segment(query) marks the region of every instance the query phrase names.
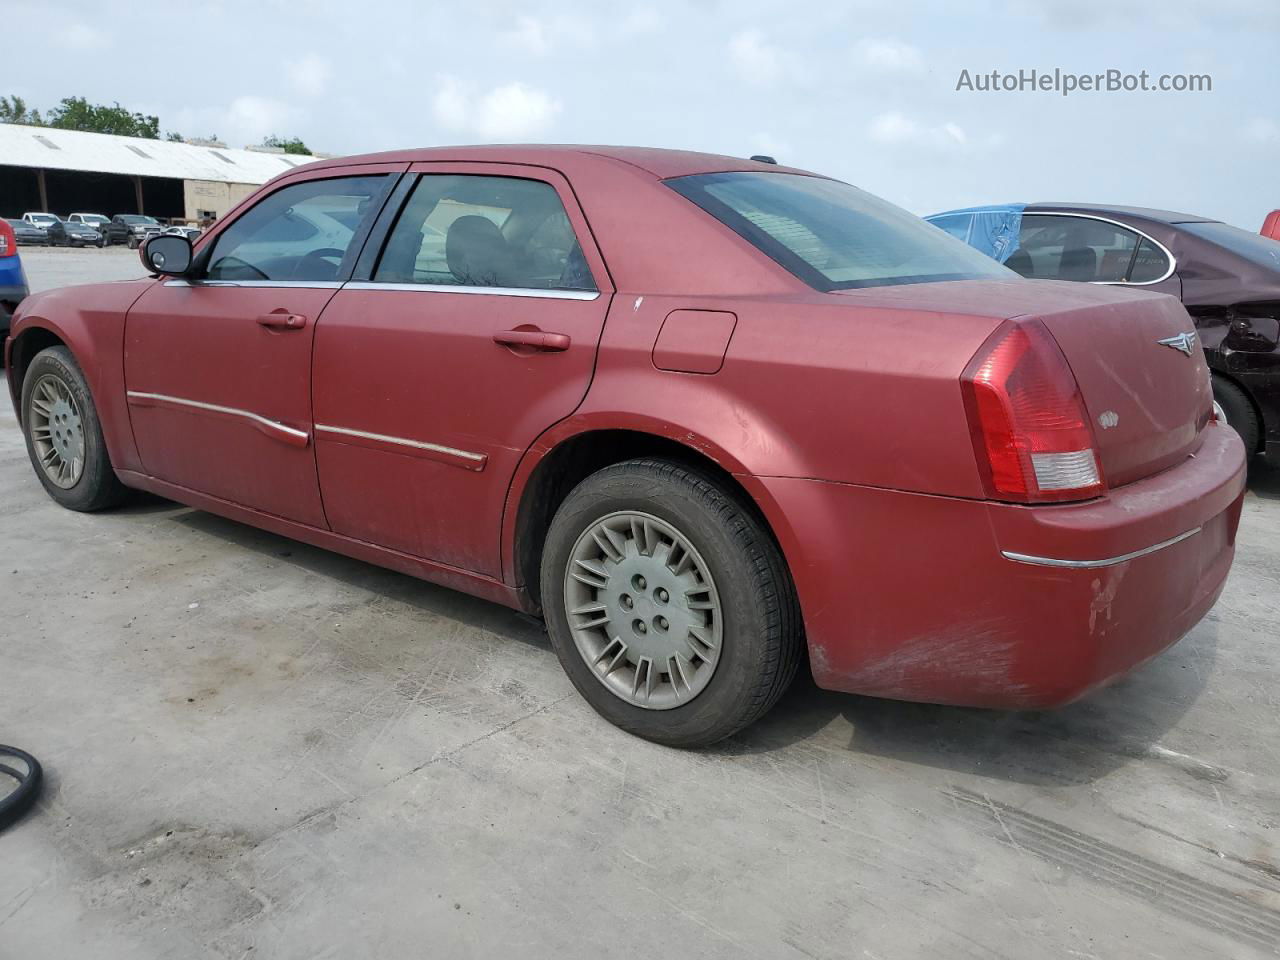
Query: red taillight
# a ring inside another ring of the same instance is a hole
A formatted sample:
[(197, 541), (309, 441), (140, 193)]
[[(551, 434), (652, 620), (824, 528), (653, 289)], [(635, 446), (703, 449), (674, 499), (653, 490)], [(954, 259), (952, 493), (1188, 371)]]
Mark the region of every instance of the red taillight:
[(16, 255), (17, 251), (16, 237), (13, 228), (4, 220), (0, 218), (0, 257), (5, 257)]
[(982, 348), (965, 370), (962, 380), (978, 457), (988, 471), (989, 492), (997, 499), (1036, 502), (1084, 499), (1103, 492), (1102, 475), (1088, 416), (1073, 374), (1055, 341), (1039, 321), (1007, 322)]

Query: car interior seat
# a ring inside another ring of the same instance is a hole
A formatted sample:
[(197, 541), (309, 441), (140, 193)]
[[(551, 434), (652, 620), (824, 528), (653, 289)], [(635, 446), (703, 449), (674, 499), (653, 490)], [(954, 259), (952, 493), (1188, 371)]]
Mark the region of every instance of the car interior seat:
[(514, 263), (513, 252), (498, 226), (486, 217), (475, 215), (458, 217), (449, 227), (446, 236), (445, 251), (448, 268), (459, 283), (481, 286), (508, 286)]

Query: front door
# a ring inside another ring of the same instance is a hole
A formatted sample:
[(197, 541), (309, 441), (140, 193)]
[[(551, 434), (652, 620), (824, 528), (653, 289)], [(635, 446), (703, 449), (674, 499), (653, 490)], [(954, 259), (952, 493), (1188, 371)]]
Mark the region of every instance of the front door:
[(566, 181), (549, 170), (501, 165), (429, 163), (412, 168), (421, 175), (398, 211), (390, 204), (374, 233), (388, 236), (375, 260), (367, 251), (351, 282), (334, 297), (316, 334), (314, 372), (316, 451), (326, 513), (335, 532), (471, 571), (498, 576), (501, 515), (509, 484), (520, 457), (542, 431), (577, 408), (587, 390), (610, 296), (609, 278)]
[(326, 526), (316, 474), (310, 392), (311, 357), (317, 321), (339, 287), (390, 183), (387, 168), (361, 169), (351, 176), (294, 180), (263, 196), (211, 239), (212, 251), (200, 253), (191, 280), (158, 281), (133, 305), (126, 320), (125, 365), (126, 387), (134, 436), (146, 472), (159, 479), (273, 515), (320, 527)]

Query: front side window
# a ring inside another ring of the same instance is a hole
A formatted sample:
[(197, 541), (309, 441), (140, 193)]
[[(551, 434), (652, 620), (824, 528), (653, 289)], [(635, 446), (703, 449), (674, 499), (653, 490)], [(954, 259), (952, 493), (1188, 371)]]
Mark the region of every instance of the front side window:
[(532, 289), (593, 290), (597, 289), (557, 190), (545, 182), (519, 178), (466, 175), (430, 174), (421, 177), (394, 224), (372, 278), (376, 282), (386, 282)]
[(229, 281), (280, 280), (307, 281), (329, 281), (334, 280), (362, 222), (375, 213), (388, 179), (381, 175), (306, 181), (287, 186), (268, 195), (229, 225), (218, 237), (208, 262), (206, 279)]
[(1026, 277), (1084, 282), (1126, 282), (1140, 237), (1132, 231), (1108, 222), (1082, 217), (1023, 214), (1018, 249), (1006, 262), (1009, 267)]
[(906, 211), (847, 184), (802, 174), (730, 172), (679, 177), (664, 182), (715, 217), (800, 279), (820, 291), (884, 285), (966, 279), (1011, 279), (1011, 273), (998, 263)]

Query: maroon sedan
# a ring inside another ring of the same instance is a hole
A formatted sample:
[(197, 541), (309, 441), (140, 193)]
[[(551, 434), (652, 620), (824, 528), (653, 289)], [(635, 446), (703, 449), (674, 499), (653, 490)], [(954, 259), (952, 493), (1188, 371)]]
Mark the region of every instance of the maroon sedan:
[(1232, 560), (1243, 491), (1244, 451), (1238, 435), (1214, 422), (1206, 363), (1185, 308), (1172, 296), (1024, 279), (907, 213), (838, 181), (757, 161), (642, 148), (484, 147), (412, 151), (311, 163), (264, 185), (202, 238), (154, 237), (142, 251), (153, 278), (45, 292), (22, 304), (5, 351), (10, 383), (37, 476), (56, 501), (78, 511), (110, 507), (134, 487), (545, 616), (552, 642), (574, 685), (603, 716), (633, 733), (672, 745), (708, 744), (749, 724), (776, 702), (806, 655), (820, 687), (886, 697), (1007, 708), (1047, 707), (1073, 700), (1152, 657), (1184, 635), (1217, 600)]

